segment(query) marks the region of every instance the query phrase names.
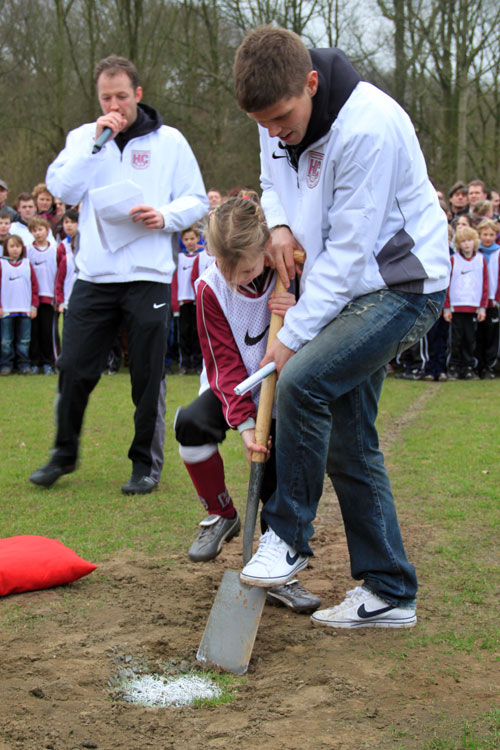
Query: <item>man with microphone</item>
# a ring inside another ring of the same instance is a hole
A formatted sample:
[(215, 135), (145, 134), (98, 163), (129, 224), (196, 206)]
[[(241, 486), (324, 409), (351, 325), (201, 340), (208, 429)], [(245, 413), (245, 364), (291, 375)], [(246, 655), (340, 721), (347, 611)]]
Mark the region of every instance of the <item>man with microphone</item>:
[[(144, 494), (152, 491), (158, 483), (163, 458), (165, 381), (164, 361), (170, 310), (170, 284), (175, 267), (172, 253), (176, 232), (198, 221), (207, 211), (208, 201), (198, 165), (188, 143), (178, 130), (164, 125), (156, 109), (142, 103), (142, 91), (135, 66), (127, 59), (112, 55), (97, 63), (94, 74), (102, 114), (95, 123), (85, 124), (68, 134), (66, 146), (48, 169), (46, 180), (48, 189), (69, 205), (81, 204), (79, 226), (80, 244), (76, 260), (79, 273), (70, 299), (64, 327), (62, 353), (57, 365), (60, 374), (55, 444), (49, 462), (31, 474), (30, 480), (39, 486), (50, 487), (63, 475), (73, 472), (77, 464), (80, 432), (89, 395), (98, 381), (114, 339), (123, 321), (127, 332), (134, 413), (135, 434), (128, 454), (132, 464), (132, 477), (121, 487), (124, 494)], [(91, 190), (130, 180), (141, 189), (144, 200), (129, 211), (132, 239), (117, 249), (103, 246), (92, 202)], [(140, 223), (148, 230), (141, 234), (134, 233), (134, 223)]]

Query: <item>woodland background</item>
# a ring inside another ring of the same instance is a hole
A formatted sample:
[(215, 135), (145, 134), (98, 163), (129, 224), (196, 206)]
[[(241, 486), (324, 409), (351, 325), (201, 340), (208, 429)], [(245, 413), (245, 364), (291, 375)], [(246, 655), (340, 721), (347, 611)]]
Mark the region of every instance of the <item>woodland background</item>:
[(130, 57), (141, 73), (145, 101), (159, 109), (166, 123), (178, 127), (187, 137), (199, 161), (207, 185), (226, 190), (236, 185), (258, 188), (258, 147), (256, 126), (236, 108), (232, 87), (232, 65), (236, 49), (245, 31), (261, 23), (274, 22), (300, 33), (308, 46), (338, 46), (347, 53), (364, 78), (391, 94), (408, 112), (415, 124), (435, 187), (446, 190), (457, 179), (483, 178), (491, 187), (500, 185), (500, 4), (493, 0), (334, 0), (0, 0), (0, 177), (9, 184), (11, 204), (17, 193), (44, 179), (46, 168), (64, 144), (66, 132), (80, 123), (94, 120), (99, 111), (92, 74), (95, 61), (112, 52)]

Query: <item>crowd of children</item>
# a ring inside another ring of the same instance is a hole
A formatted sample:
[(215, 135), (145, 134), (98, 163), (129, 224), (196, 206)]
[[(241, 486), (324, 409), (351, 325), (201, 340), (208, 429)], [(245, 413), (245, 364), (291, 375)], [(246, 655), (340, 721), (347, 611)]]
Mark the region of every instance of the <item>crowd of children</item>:
[[(65, 312), (77, 273), (78, 223), (78, 207), (68, 207), (48, 191), (44, 183), (37, 184), (31, 192), (20, 192), (13, 208), (7, 204), (8, 186), (0, 179), (0, 244), (3, 248), (0, 268), (1, 374), (53, 374), (59, 349), (59, 315)], [(467, 185), (460, 180), (449, 189), (448, 199), (438, 190), (441, 206), (448, 216), (452, 273), (445, 308), (440, 318), (428, 335), (389, 366), (398, 378), (440, 381), (458, 379), (495, 378), (499, 348), (499, 313), (500, 197), (498, 191), (488, 189), (481, 180), (473, 180)], [(202, 372), (202, 355), (197, 331), (195, 281), (214, 259), (206, 250), (202, 227), (188, 227), (180, 233), (176, 273), (172, 285), (172, 319), (166, 363), (167, 372), (182, 375)], [(223, 201), (221, 192), (214, 187), (207, 191), (211, 212)], [(109, 373), (117, 372), (122, 354), (110, 353)], [(255, 192), (234, 188), (227, 196), (244, 194), (255, 200)]]
[(442, 315), (427, 335), (390, 365), (396, 377), (415, 380), (443, 381), (461, 379), (493, 379), (497, 370), (499, 348), (500, 258), (500, 197), (497, 190), (488, 190), (482, 180), (473, 180), (468, 186), (459, 181), (450, 188), (447, 202), (442, 192), (438, 192), (441, 205), (449, 220), (449, 238), (452, 269), (449, 287)]
[(15, 209), (7, 205), (8, 189), (6, 183), (0, 180), (0, 242), (2, 249), (0, 264), (0, 302), (1, 354), (0, 373), (5, 376), (16, 371), (20, 374), (55, 374), (55, 364), (60, 347), (58, 328), (58, 315), (65, 310), (76, 274), (74, 243), (78, 227), (78, 212), (66, 206), (51, 195), (44, 183), (37, 184), (31, 193), (23, 192), (18, 196)]

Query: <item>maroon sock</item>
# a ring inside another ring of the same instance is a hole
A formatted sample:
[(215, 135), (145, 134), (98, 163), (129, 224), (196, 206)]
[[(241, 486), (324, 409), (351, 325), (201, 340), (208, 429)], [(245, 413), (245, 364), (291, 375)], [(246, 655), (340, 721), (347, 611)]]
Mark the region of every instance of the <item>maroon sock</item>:
[(212, 456), (204, 461), (196, 463), (185, 463), (185, 465), (201, 501), (204, 506), (210, 514), (215, 514), (227, 518), (234, 518), (236, 511), (225, 483), (224, 466), (222, 458), (218, 450)]

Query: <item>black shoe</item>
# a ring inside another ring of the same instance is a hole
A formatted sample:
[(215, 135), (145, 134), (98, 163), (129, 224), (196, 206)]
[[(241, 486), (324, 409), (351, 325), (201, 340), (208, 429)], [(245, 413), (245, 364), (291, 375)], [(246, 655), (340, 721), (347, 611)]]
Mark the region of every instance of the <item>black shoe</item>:
[(421, 380), (423, 376), (423, 371), (415, 369), (413, 370), (403, 370), (402, 372), (394, 374), (397, 379), (417, 380)]
[(309, 591), (300, 585), (301, 584), (295, 579), (284, 584), (267, 589), (266, 594), (266, 603), (277, 606), (286, 606), (298, 613), (309, 613), (313, 612), (319, 608), (321, 604), (321, 600)]
[(199, 524), (201, 529), (197, 537), (192, 543), (188, 553), (190, 559), (194, 562), (204, 562), (213, 559), (220, 553), (224, 541), (229, 541), (240, 533), (241, 525), (240, 519), (237, 513), (233, 519), (227, 519), (221, 516), (214, 514), (209, 515)]
[(76, 466), (73, 462), (73, 464), (62, 465), (52, 460), (45, 465), (37, 469), (30, 475), (29, 480), (36, 485), (48, 488), (52, 486), (61, 476), (71, 473), (75, 470)]
[(476, 372), (472, 369), (471, 368), (467, 368), (464, 372), (463, 377), (464, 380), (475, 380), (479, 379), (479, 377)]
[(157, 483), (150, 476), (142, 475), (137, 475), (133, 473), (130, 478), (122, 487), (122, 493), (128, 495), (138, 494), (142, 495), (150, 493), (157, 487)]

